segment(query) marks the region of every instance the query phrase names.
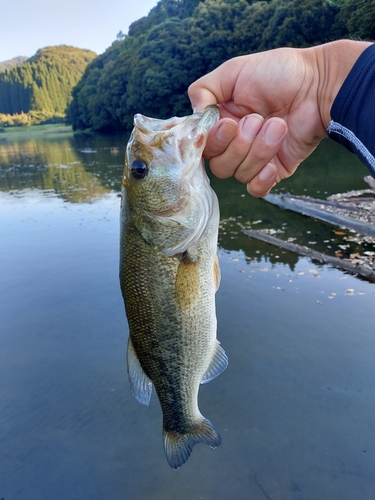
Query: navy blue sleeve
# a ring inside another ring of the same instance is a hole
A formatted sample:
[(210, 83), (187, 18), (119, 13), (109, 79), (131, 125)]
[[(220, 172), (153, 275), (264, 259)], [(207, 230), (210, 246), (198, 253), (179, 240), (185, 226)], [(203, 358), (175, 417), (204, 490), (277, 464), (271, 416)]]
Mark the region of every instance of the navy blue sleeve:
[(366, 49), (358, 59), (343, 84), (331, 108), (331, 121), (328, 128), (328, 135), (337, 142), (341, 143), (352, 152), (356, 154), (359, 158), (369, 169), (372, 175), (375, 177), (375, 43)]

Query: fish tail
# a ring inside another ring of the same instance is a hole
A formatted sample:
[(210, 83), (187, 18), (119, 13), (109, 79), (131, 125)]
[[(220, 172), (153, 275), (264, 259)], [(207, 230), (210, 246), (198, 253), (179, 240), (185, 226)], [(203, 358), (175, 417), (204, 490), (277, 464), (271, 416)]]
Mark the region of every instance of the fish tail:
[(220, 436), (210, 421), (203, 417), (200, 421), (190, 432), (180, 433), (173, 431), (169, 431), (163, 430), (164, 444), (164, 448), (168, 463), (172, 468), (176, 470), (182, 466), (188, 459), (195, 444), (202, 442), (208, 444), (210, 447), (215, 448), (221, 444), (221, 438)]

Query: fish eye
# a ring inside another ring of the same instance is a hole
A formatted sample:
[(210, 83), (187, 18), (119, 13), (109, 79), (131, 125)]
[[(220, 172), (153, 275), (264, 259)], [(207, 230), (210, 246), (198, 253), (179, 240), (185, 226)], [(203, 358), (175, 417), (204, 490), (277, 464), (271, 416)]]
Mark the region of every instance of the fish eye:
[(131, 165), (130, 168), (131, 173), (135, 179), (139, 180), (143, 179), (147, 176), (148, 172), (148, 167), (146, 163), (142, 160), (134, 160)]

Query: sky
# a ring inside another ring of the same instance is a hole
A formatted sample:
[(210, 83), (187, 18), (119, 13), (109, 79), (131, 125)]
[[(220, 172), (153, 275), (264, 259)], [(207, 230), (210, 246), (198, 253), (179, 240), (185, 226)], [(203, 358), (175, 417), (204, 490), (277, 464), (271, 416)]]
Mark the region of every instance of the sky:
[(30, 57), (35, 54), (37, 50), (44, 47), (63, 44), (91, 50), (100, 55), (112, 44), (120, 30), (126, 34), (131, 23), (147, 14), (157, 4), (159, 0), (0, 0), (0, 63), (18, 56), (25, 56)]

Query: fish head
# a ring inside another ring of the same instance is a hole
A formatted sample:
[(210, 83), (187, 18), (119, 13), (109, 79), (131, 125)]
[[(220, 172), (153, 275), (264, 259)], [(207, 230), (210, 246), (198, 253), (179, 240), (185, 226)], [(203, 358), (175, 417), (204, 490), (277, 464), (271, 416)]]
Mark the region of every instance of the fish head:
[(153, 119), (137, 113), (134, 118), (134, 128), (127, 147), (123, 180), (127, 206), (135, 225), (146, 241), (170, 255), (186, 250), (187, 245), (194, 243), (202, 232), (212, 206), (209, 182), (204, 168), (202, 155), (209, 131), (219, 118), (219, 109), (215, 106), (210, 106), (202, 112), (185, 117), (174, 117), (167, 120)]

